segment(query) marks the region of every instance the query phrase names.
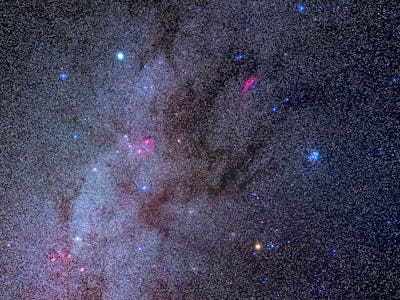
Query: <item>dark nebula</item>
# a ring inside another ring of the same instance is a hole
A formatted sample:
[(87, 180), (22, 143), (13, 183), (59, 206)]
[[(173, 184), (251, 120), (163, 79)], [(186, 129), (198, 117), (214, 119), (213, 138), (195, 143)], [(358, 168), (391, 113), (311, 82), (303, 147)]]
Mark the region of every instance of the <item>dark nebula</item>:
[(1, 111), (0, 299), (128, 299), (400, 299), (399, 203), (400, 23), (399, 18), (400, 6), (393, 1), (284, 1), (126, 1), (12, 2), (1, 4), (2, 90)]

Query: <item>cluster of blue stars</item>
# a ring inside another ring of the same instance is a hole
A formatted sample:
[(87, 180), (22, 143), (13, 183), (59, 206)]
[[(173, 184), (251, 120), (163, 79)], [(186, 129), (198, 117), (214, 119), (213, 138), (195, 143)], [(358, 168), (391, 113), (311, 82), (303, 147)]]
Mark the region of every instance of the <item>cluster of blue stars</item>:
[(312, 150), (309, 156), (308, 157), (308, 161), (313, 162), (318, 161), (320, 159), (320, 155), (318, 151), (316, 150)]
[(272, 251), (278, 248), (278, 245), (272, 242), (269, 242), (267, 245), (267, 249), (271, 251)]

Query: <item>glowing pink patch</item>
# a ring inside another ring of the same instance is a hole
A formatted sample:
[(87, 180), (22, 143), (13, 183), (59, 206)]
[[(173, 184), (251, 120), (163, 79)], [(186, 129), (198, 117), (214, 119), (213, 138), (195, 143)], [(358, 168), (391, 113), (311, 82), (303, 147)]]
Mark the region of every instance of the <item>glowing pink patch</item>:
[(67, 260), (71, 258), (71, 255), (66, 253), (62, 253), (61, 255), (63, 259)]
[(254, 75), (252, 76), (246, 80), (242, 89), (241, 96), (243, 97), (252, 86), (257, 79), (258, 78)]
[(140, 157), (145, 157), (152, 154), (153, 153), (156, 146), (155, 138), (151, 137), (147, 137), (142, 140), (139, 140), (131, 135), (124, 135), (123, 140), (123, 142), (126, 146), (128, 148), (135, 153)]
[(148, 151), (146, 152), (152, 152), (154, 150), (155, 146), (155, 142), (153, 138), (149, 137), (143, 140), (145, 141), (142, 142), (142, 146)]
[(82, 266), (79, 270), (82, 274), (85, 270)]
[(155, 140), (151, 137), (147, 137), (142, 141), (138, 147), (137, 151), (138, 155), (148, 155), (152, 154), (155, 148)]

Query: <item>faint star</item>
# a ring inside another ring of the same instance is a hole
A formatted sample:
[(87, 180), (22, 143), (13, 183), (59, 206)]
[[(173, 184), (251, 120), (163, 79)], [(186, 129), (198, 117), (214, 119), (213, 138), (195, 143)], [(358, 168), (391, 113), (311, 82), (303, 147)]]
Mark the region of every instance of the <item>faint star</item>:
[(267, 275), (265, 276), (264, 277), (262, 281), (263, 284), (264, 282), (264, 284), (268, 282), (269, 280), (269, 276)]

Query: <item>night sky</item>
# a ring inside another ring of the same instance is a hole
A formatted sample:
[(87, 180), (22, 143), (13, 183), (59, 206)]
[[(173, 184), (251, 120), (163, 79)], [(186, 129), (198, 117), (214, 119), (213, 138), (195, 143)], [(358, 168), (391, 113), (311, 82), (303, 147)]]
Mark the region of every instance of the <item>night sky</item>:
[(211, 299), (400, 299), (400, 170), (400, 4), (395, 1), (357, 1), (343, 0), (321, 1), (225, 1), (59, 1), (3, 1), (0, 5), (1, 26), (0, 193), (0, 299), (110, 299), (114, 300)]

